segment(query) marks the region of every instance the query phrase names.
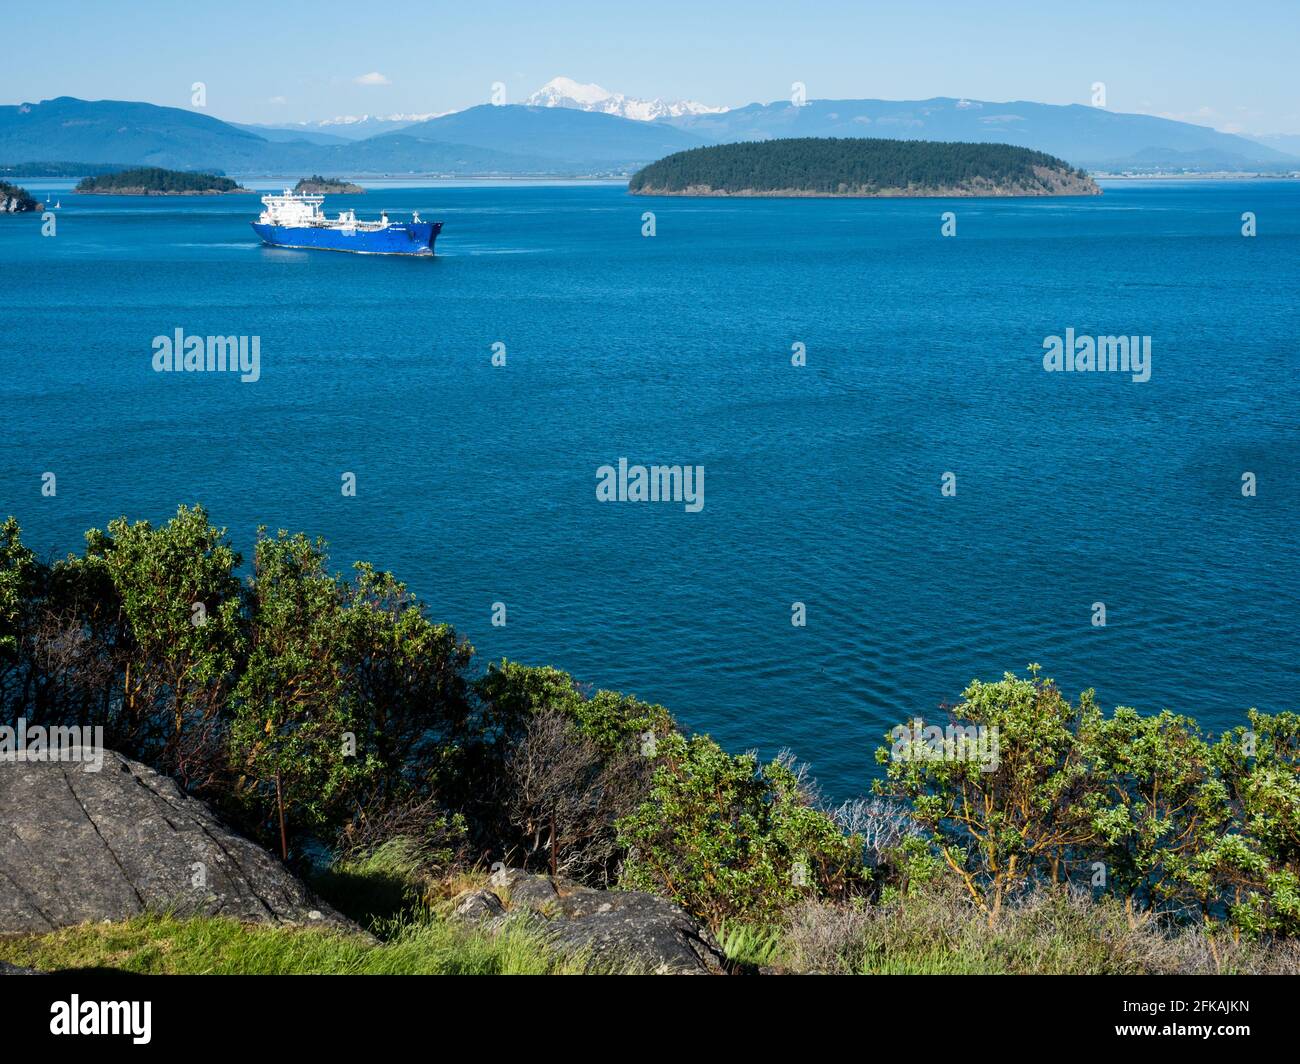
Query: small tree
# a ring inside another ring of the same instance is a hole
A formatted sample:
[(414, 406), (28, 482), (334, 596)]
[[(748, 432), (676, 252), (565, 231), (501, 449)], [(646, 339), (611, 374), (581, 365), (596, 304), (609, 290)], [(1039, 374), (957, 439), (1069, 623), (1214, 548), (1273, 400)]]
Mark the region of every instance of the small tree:
[(265, 834), (277, 839), (282, 856), (288, 859), (291, 828), (323, 827), (335, 817), (350, 785), (369, 775), (376, 766), (363, 749), (351, 756), (348, 736), (356, 731), (344, 693), (344, 643), (343, 592), (336, 578), (327, 572), (323, 543), (283, 532), (270, 539), (261, 529), (251, 583), (252, 635), (247, 667), (235, 692), (230, 733), (233, 762), (240, 778), (240, 797)]
[(610, 752), (583, 731), (573, 718), (556, 709), (544, 709), (532, 718), (521, 741), (512, 748), (507, 760), (507, 815), (524, 856), (524, 865), (546, 867), (551, 875), (563, 875), (605, 887), (616, 880), (622, 851), (615, 826), (618, 819), (633, 812), (647, 796), (652, 762), (632, 746)]
[(406, 800), (413, 792), (426, 795), (439, 788), (451, 789), (456, 774), (464, 768), (464, 751), (473, 740), (474, 724), (465, 673), (473, 656), (473, 647), (458, 637), (452, 625), (431, 623), (422, 605), (392, 573), (380, 571), (367, 563), (356, 563), (352, 582), (339, 585), (339, 652), (343, 681), (343, 695), (355, 724), (358, 743), (366, 749), (374, 767), (368, 800), (384, 803)]
[(22, 620), (27, 601), (31, 595), (36, 562), (33, 553), (22, 544), (19, 523), (11, 516), (0, 527), (0, 655), (9, 660), (16, 656), (22, 633)]
[[(941, 857), (994, 925), (1010, 890), (1034, 874), (1057, 882), (1072, 848), (1092, 841), (1096, 833), (1078, 802), (1089, 785), (1087, 763), (1077, 736), (1081, 723), (1099, 717), (1091, 691), (1084, 694), (1076, 710), (1051, 682), (1035, 676), (1027, 681), (1009, 673), (997, 683), (972, 682), (953, 714), (964, 733), (937, 744), (907, 729), (907, 739), (896, 736), (894, 746), (879, 748), (876, 759), (886, 766), (886, 779), (875, 784), (878, 793), (911, 801), (915, 818), (931, 835)], [(966, 728), (981, 729), (996, 758), (976, 757)]]
[(614, 691), (584, 692), (568, 673), (549, 667), (529, 667), (505, 660), (493, 664), (476, 684), (479, 741), (471, 747), (465, 779), (478, 781), (466, 798), (477, 807), (487, 844), (523, 854), (525, 863), (541, 864), (591, 882), (611, 882), (623, 857), (613, 822), (638, 807), (648, 788), (652, 754), (659, 739), (675, 731), (675, 723), (666, 709)]
[(183, 785), (201, 787), (220, 769), (219, 746), (213, 736), (220, 731), (222, 710), (245, 647), (242, 590), (236, 571), (243, 560), (230, 546), (227, 531), (210, 525), (206, 509), (180, 506), (175, 517), (158, 529), (146, 521), (129, 524), (125, 518), (110, 522), (107, 531), (88, 531), (86, 556), (59, 575), (60, 582), (77, 584), (83, 593), (99, 582), (99, 599), (111, 593), (109, 623), (114, 627), (113, 646), (122, 673), (116, 732), (127, 734), (132, 751), (177, 776)]

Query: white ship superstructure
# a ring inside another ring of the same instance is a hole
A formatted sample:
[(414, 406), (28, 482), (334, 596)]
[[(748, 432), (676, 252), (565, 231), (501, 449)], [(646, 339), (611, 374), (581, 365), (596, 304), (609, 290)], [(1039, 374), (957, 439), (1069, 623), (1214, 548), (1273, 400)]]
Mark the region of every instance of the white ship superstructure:
[(273, 246), (346, 251), (367, 254), (399, 254), (432, 255), (434, 241), (441, 229), (441, 223), (423, 223), (415, 212), (410, 223), (391, 223), (384, 211), (378, 221), (359, 220), (354, 210), (342, 210), (332, 219), (322, 210), (323, 194), (299, 193), (287, 189), (282, 193), (262, 196), (263, 210), (253, 228), (265, 242)]

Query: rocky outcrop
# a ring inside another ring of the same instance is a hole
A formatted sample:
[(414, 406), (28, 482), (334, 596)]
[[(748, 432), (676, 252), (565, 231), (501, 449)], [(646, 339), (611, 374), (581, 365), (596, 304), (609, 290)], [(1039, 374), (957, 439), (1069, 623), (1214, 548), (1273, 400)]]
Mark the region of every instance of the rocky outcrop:
[(38, 210), (42, 208), (42, 204), (33, 199), (25, 189), (0, 180), (0, 213), (14, 213)]
[(553, 946), (565, 954), (585, 957), (594, 969), (621, 965), (655, 974), (723, 974), (727, 969), (726, 958), (711, 934), (679, 906), (663, 898), (641, 892), (597, 890), (563, 879), (511, 870), (496, 874), (491, 887), (463, 893), (452, 902), (453, 917), (495, 930), (515, 920), (540, 929)]
[(166, 910), (182, 915), (217, 915), (260, 923), (352, 926), (347, 920), (316, 899), (274, 856), (226, 828), (203, 803), (183, 794), (173, 781), (128, 758), (106, 751), (100, 771), (88, 771), (83, 763), (25, 759), (0, 761), (0, 932), (41, 932), (86, 921), (123, 920), (147, 911)]

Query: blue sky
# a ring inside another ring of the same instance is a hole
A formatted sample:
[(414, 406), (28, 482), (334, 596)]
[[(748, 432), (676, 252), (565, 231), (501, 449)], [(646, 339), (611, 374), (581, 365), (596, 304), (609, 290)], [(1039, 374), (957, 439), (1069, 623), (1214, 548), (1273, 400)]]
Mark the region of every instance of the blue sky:
[(1242, 0), (1233, 4), (1203, 0), (935, 2), (660, 0), (650, 4), (536, 2), (386, 2), (381, 4), (220, 1), (208, 3), (33, 0), (6, 11), (0, 45), (0, 103), (17, 103), (62, 95), (139, 100), (188, 107), (193, 82), (206, 83), (208, 112), (231, 121), (260, 122), (311, 120), (346, 114), (426, 113), (458, 109), (488, 100), (493, 82), (501, 82), (514, 103), (557, 74), (640, 97), (683, 98), (728, 105), (788, 98), (792, 81), (804, 82), (810, 98), (918, 98), (944, 96), (1088, 103), (1093, 82), (1105, 82), (1109, 109), (1165, 115), (1233, 132), (1300, 134), (1300, 0)]

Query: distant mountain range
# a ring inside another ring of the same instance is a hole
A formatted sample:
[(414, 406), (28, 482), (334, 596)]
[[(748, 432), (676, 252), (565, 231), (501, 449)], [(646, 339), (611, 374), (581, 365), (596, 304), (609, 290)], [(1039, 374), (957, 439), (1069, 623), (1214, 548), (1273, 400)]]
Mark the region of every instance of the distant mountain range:
[(1263, 144), (1288, 154), (1300, 157), (1300, 134), (1275, 134), (1269, 135), (1248, 136), (1247, 139)]
[(1157, 169), (1290, 171), (1300, 169), (1300, 138), (1246, 138), (1168, 119), (1118, 113), (1080, 105), (1062, 106), (1023, 102), (1002, 103), (946, 98), (917, 101), (848, 100), (758, 104), (727, 110), (690, 102), (634, 99), (558, 77), (521, 105), (483, 105), (444, 115), (367, 116), (286, 127), (231, 124), (201, 112), (134, 102), (81, 100), (71, 97), (0, 107), (0, 168), (46, 159), (88, 165), (118, 164), (221, 171), (228, 174), (294, 176), (310, 173), (353, 176), (393, 174), (498, 175), (623, 175), (673, 152), (709, 144), (788, 137), (861, 137), (1006, 143), (1043, 151), (1091, 170)]
[(432, 112), (421, 114), (405, 114), (342, 116), (317, 121), (282, 124), (235, 124), (240, 128), (275, 141), (290, 141), (296, 139), (305, 139), (312, 143), (333, 143), (364, 139), (401, 129), (416, 123), (429, 120), (451, 112)]
[(924, 101), (813, 100), (799, 107), (789, 102), (750, 105), (718, 114), (684, 115), (667, 121), (712, 143), (790, 137), (864, 137), (1005, 143), (1039, 150), (1091, 170), (1122, 170), (1130, 168), (1211, 169), (1299, 168), (1300, 160), (1270, 145), (1196, 125), (1151, 116), (1119, 113), (1084, 105), (1052, 105), (1021, 101), (1002, 103), (938, 97)]
[(229, 171), (256, 172), (266, 154), (267, 140), (200, 112), (133, 102), (109, 101), (88, 102), (70, 96), (40, 102), (0, 107), (0, 163), (19, 163), (35, 159), (75, 161), (85, 163), (113, 162), (183, 169), (210, 167)]
[(697, 136), (670, 126), (560, 108), (484, 105), (410, 125), (361, 140), (350, 140), (311, 130), (290, 139), (283, 130), (238, 126), (196, 112), (141, 103), (90, 101), (64, 97), (35, 104), (0, 107), (0, 163), (58, 159), (90, 164), (111, 162), (172, 168), (218, 170), (228, 173), (294, 175), (308, 172), (355, 175), (427, 173), (466, 174), (576, 174), (628, 172), (666, 154), (702, 143)]

